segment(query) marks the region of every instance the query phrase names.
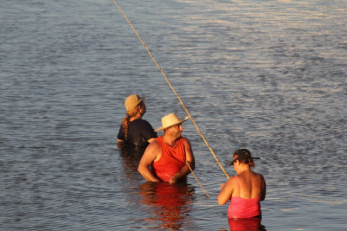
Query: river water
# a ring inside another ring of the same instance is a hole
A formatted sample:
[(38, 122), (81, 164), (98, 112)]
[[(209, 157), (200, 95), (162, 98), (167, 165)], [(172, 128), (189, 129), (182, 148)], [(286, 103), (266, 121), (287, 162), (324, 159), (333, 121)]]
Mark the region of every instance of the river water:
[[(136, 93), (146, 97), (147, 112), (144, 117), (156, 128), (160, 126), (160, 120), (163, 115), (174, 112), (183, 117), (186, 113), (145, 49), (112, 0), (52, 1), (34, 0), (30, 1), (2, 0), (0, 10), (0, 130), (0, 230), (103, 230), (228, 230), (227, 205), (219, 206), (216, 199), (220, 186), (227, 178), (190, 120), (184, 123), (183, 135), (190, 139), (196, 160), (195, 175), (211, 198), (206, 196), (193, 176), (189, 175), (187, 185), (150, 184), (145, 181), (136, 170), (143, 150), (122, 150), (116, 147), (116, 137), (121, 120), (125, 113), (123, 102), (128, 95)], [(347, 157), (346, 134), (347, 94), (347, 6), (344, 0), (265, 0), (243, 1), (207, 0), (197, 1), (185, 0), (149, 1), (119, 0), (119, 4), (146, 44), (186, 106), (220, 162), (230, 176), (234, 174), (233, 169), (226, 166), (236, 148), (248, 148), (254, 156), (259, 156), (255, 170), (264, 175), (268, 186), (266, 200), (262, 202), (262, 230), (347, 230)]]

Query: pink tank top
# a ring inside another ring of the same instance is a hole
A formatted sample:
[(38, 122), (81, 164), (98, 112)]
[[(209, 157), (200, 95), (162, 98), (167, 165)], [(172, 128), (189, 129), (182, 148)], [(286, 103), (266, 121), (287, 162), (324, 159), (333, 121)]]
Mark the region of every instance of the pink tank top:
[(171, 147), (166, 144), (163, 140), (162, 137), (158, 137), (157, 139), (161, 146), (162, 150), (162, 154), (159, 160), (154, 162), (153, 165), (154, 172), (159, 179), (165, 182), (166, 182), (184, 166), (186, 162), (186, 156), (182, 138), (179, 138), (175, 147)]
[[(256, 198), (244, 199), (239, 196), (237, 197), (231, 197), (230, 204), (228, 211), (228, 218), (250, 218), (254, 217), (261, 216), (261, 212), (260, 205), (261, 196), (255, 197)], [(240, 184), (237, 178), (237, 176), (235, 176), (239, 186), (239, 191), (241, 196), (241, 191)]]

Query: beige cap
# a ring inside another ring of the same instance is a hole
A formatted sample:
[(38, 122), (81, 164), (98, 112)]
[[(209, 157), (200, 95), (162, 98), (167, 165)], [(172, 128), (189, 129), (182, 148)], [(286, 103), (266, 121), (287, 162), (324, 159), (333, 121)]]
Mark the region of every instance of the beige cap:
[(125, 101), (125, 107), (127, 111), (131, 110), (132, 109), (140, 103), (146, 99), (143, 96), (142, 98), (138, 95), (137, 94), (133, 94), (133, 95), (128, 96)]
[(162, 125), (162, 126), (154, 130), (156, 131), (160, 131), (172, 126), (182, 123), (188, 120), (189, 118), (189, 116), (187, 116), (183, 119), (179, 119), (177, 115), (175, 113), (171, 113), (171, 114), (166, 115), (161, 119)]

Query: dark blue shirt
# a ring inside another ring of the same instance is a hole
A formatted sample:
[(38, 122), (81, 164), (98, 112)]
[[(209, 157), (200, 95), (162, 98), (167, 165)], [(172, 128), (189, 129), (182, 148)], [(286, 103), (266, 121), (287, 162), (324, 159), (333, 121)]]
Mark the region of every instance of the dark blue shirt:
[(128, 129), (128, 136), (126, 141), (125, 136), (123, 129), (121, 124), (117, 137), (119, 140), (123, 140), (125, 144), (139, 146), (144, 146), (148, 145), (148, 140), (151, 138), (155, 138), (157, 137), (157, 133), (156, 133), (151, 125), (148, 121), (141, 119), (137, 119), (135, 120), (130, 122)]

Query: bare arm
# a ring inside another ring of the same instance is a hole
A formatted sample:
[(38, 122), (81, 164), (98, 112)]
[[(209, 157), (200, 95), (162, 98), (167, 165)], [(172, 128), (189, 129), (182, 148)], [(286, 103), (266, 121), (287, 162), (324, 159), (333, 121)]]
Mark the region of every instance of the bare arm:
[(159, 179), (155, 176), (153, 174), (150, 169), (150, 167), (159, 154), (161, 155), (161, 147), (158, 141), (153, 141), (146, 149), (142, 157), (138, 167), (138, 170), (141, 174), (147, 181), (158, 182), (159, 182)]
[(223, 205), (227, 203), (230, 199), (234, 190), (234, 177), (232, 177), (225, 183), (221, 184), (221, 190), (217, 197), (219, 206), (220, 205)]
[(176, 174), (172, 176), (168, 182), (171, 183), (169, 184), (175, 183), (181, 178), (185, 177), (186, 176), (191, 172), (190, 169), (190, 167), (193, 171), (195, 168), (195, 161), (193, 153), (191, 147), (190, 143), (187, 138), (183, 138), (183, 143), (185, 148), (186, 160), (186, 165), (183, 166)]

